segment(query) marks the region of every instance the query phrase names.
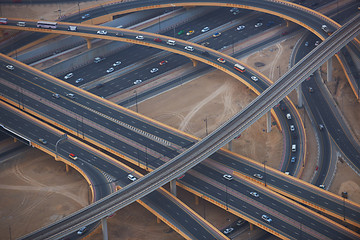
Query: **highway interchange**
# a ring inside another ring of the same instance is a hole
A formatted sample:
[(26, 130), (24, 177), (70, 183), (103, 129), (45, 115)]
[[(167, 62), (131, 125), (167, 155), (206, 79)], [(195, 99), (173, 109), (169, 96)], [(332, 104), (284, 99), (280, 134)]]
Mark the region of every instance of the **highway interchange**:
[[(20, 103), (28, 107), (29, 103), (26, 101), (30, 101), (26, 99), (25, 94), (24, 95), (24, 96), (21, 96), (21, 93), (19, 97), (15, 95), (14, 99), (19, 99), (20, 96), (21, 99)], [(48, 93), (40, 93), (44, 95), (41, 97), (47, 98), (51, 98), (51, 95)], [(80, 132), (83, 132), (84, 130), (85, 129), (80, 129)], [(170, 155), (167, 157), (171, 158), (174, 156)], [(66, 100), (67, 104), (65, 105), (68, 105), (69, 100)], [(184, 145), (179, 144), (179, 146), (184, 147)], [(56, 89), (56, 92), (59, 92), (59, 89)], [(80, 99), (76, 99), (77, 103)], [(64, 91), (68, 91), (67, 90), (61, 90), (65, 93)], [(9, 90), (8, 94), (10, 94), (10, 91), (12, 90)], [(162, 146), (158, 146), (160, 150), (161, 147)], [(77, 121), (79, 122), (80, 116)], [(78, 127), (79, 125), (79, 123), (75, 123), (77, 124)], [(73, 106), (74, 110), (76, 106)], [(81, 117), (85, 116), (85, 112), (83, 116), (81, 116)], [(38, 91), (35, 92), (39, 93)], [(218, 175), (221, 176), (221, 174)], [(156, 168), (156, 163), (155, 166)], [(57, 100), (56, 98), (55, 100)], [(69, 121), (71, 121), (70, 119)], [(80, 128), (79, 126), (78, 128)], [(150, 158), (150, 156), (148, 157)], [(150, 163), (150, 159), (149, 160)], [(146, 164), (148, 164), (147, 162)], [(80, 134), (81, 136), (81, 133)]]

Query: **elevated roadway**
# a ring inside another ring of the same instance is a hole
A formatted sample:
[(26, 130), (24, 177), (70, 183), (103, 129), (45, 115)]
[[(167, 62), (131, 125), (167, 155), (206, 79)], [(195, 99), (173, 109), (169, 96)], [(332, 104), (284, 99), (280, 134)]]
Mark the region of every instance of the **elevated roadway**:
[[(206, 140), (212, 135), (208, 135), (210, 136), (204, 139), (204, 140), (197, 144), (195, 145), (199, 145), (200, 143), (207, 142)], [(310, 74), (309, 72), (305, 72), (302, 76), (303, 80), (305, 78), (306, 74)], [(271, 101), (271, 104), (276, 104), (275, 100), (278, 101), (278, 97), (277, 99), (276, 96), (274, 101)], [(266, 92), (268, 92), (267, 90), (264, 95), (263, 93), (258, 99), (265, 95), (265, 96), (267, 95)], [(180, 173), (178, 172), (176, 172), (171, 174), (176, 175)], [(185, 155), (184, 153), (179, 156), (180, 157), (181, 157)], [(165, 164), (164, 167), (168, 166), (170, 164)], [(273, 86), (276, 86), (280, 81), (279, 81)], [(326, 46), (326, 44), (322, 44), (321, 46)], [(234, 133), (232, 134), (238, 134), (238, 132)], [(187, 166), (183, 168), (186, 168), (190, 165), (187, 165)], [(154, 173), (158, 171), (159, 170), (155, 170)], [(163, 180), (166, 181), (170, 179), (168, 179)], [(193, 147), (189, 149), (191, 149), (195, 148)], [(169, 176), (166, 178), (170, 177), (171, 179), (171, 176)], [(246, 111), (248, 108), (245, 109), (245, 110)], [(308, 70), (310, 71), (313, 69)], [(297, 81), (302, 81), (300, 80), (299, 80)], [(199, 160), (197, 161), (202, 161), (200, 160)], [(316, 50), (315, 53), (317, 52)], [(232, 135), (231, 137), (233, 137)], [(162, 166), (161, 168), (163, 168)], [(152, 175), (151, 173), (150, 175)]]
[[(105, 197), (117, 189), (121, 188), (131, 183), (126, 176), (130, 173), (138, 178), (143, 176), (127, 166), (74, 138), (69, 135), (67, 140), (59, 144), (57, 158), (55, 151), (55, 144), (59, 138), (64, 133), (24, 113), (18, 109), (10, 106), (0, 100), (0, 123), (16, 132), (21, 132), (26, 138), (31, 140), (31, 146), (35, 147), (55, 157), (58, 161), (62, 161), (76, 170), (87, 180), (92, 193), (92, 202), (95, 202)], [(179, 200), (162, 188), (138, 200), (139, 203), (172, 228), (186, 239), (228, 239), (222, 233)], [(76, 161), (72, 161), (67, 155), (72, 152), (77, 154), (78, 158)], [(45, 145), (37, 142), (39, 138), (44, 138), (49, 142)], [(71, 235), (72, 231), (67, 231), (58, 237), (63, 237)]]

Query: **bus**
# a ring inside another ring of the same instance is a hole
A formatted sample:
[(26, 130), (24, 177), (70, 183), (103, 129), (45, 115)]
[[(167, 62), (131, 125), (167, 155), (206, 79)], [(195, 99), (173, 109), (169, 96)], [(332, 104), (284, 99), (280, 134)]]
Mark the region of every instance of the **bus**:
[(6, 18), (0, 18), (0, 24), (7, 24), (8, 23), (8, 19)]
[(243, 67), (243, 66), (239, 64), (235, 64), (234, 67), (235, 69), (241, 72), (245, 72), (245, 67)]
[(49, 28), (56, 29), (57, 27), (57, 22), (52, 22), (42, 21), (38, 21), (37, 23), (37, 27), (40, 28)]

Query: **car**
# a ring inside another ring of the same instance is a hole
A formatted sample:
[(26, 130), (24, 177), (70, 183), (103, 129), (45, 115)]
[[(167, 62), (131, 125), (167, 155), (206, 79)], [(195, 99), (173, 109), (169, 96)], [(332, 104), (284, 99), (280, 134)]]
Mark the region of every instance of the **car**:
[(205, 32), (209, 31), (211, 29), (209, 27), (205, 27), (200, 31), (204, 33)]
[(290, 120), (292, 119), (291, 115), (292, 114), (288, 113), (287, 112), (286, 117), (289, 121)]
[(98, 63), (105, 59), (106, 58), (96, 57), (94, 59), (94, 63)]
[(67, 93), (66, 96), (67, 97), (71, 99), (75, 99), (75, 95), (72, 93)]
[(123, 62), (120, 61), (116, 61), (113, 65), (114, 67), (119, 65)]
[(223, 177), (225, 179), (230, 181), (234, 178), (232, 176), (228, 174), (224, 174)]
[(236, 221), (236, 225), (239, 226), (244, 225), (242, 224), (246, 223), (246, 221), (242, 219)]
[(89, 15), (88, 13), (84, 15), (83, 14), (82, 19), (86, 19), (90, 17), (90, 13)]
[(136, 80), (135, 82), (134, 80), (134, 85), (140, 84), (142, 81), (143, 80)]
[(292, 144), (292, 152), (296, 152), (296, 144)]
[(204, 42), (200, 44), (203, 46), (207, 46), (211, 43), (207, 42)]
[(40, 137), (39, 142), (40, 142), (45, 145), (47, 144), (47, 141), (45, 139), (41, 138)]
[(322, 184), (318, 186), (321, 187), (319, 188), (325, 189), (325, 185)]
[(229, 227), (231, 228), (227, 228), (222, 232), (226, 235), (229, 234), (235, 229), (233, 228)]
[(251, 76), (251, 79), (254, 81), (258, 81), (258, 78), (255, 76)]
[(127, 178), (131, 181), (133, 182), (137, 180), (137, 178), (131, 174), (128, 174)]
[(271, 223), (272, 219), (268, 217), (268, 216), (264, 214), (263, 216), (262, 214), (262, 219), (267, 222), (270, 223)]
[(75, 83), (79, 83), (83, 81), (85, 79), (81, 78), (78, 78), (75, 82)]
[(221, 63), (225, 63), (226, 62), (225, 59), (221, 58), (217, 58), (217, 61)]
[(263, 176), (261, 174), (257, 173), (253, 175), (255, 177), (259, 179), (263, 179)]
[(185, 48), (183, 49), (190, 51), (194, 51), (194, 48), (191, 46), (185, 46)]
[(291, 158), (291, 163), (295, 163), (296, 162), (296, 158), (297, 157), (293, 156)]
[(295, 129), (294, 125), (290, 125), (290, 131), (294, 132), (295, 130)]
[(186, 31), (182, 30), (181, 30), (176, 34), (181, 35)]
[(217, 32), (212, 35), (214, 38), (221, 36), (220, 35), (222, 34), (219, 32)]
[(173, 46), (177, 45), (176, 44), (176, 41), (172, 40), (167, 40), (166, 44)]
[(193, 30), (191, 30), (187, 32), (186, 35), (188, 35), (188, 36), (193, 34), (195, 31)]
[(78, 157), (74, 154), (72, 153), (70, 153), (69, 156), (71, 159), (76, 160), (77, 160)]
[(161, 42), (163, 41), (159, 38), (155, 38), (154, 41), (157, 42)]
[(288, 35), (290, 33), (287, 31), (285, 31), (280, 34), (283, 36)]
[(104, 83), (100, 83), (96, 85), (96, 87), (97, 89), (102, 88), (105, 84)]
[(150, 73), (154, 73), (158, 71), (160, 69), (156, 68), (152, 68), (150, 71)]
[(108, 34), (107, 33), (107, 31), (105, 30), (99, 30), (98, 29), (97, 34), (104, 35)]
[(259, 197), (259, 194), (256, 192), (250, 192), (250, 196), (251, 195), (255, 197)]
[(236, 30), (239, 31), (244, 29), (246, 27), (243, 25), (241, 25), (237, 27)]
[(320, 44), (320, 41), (317, 40), (314, 45), (317, 46)]
[(73, 77), (73, 73), (69, 73), (65, 75), (64, 78), (64, 79), (68, 79), (72, 77)]
[(140, 40), (144, 40), (144, 37), (140, 35), (135, 37), (137, 38), (135, 39)]
[(307, 47), (309, 46), (309, 42), (307, 41), (303, 44)]
[(11, 65), (7, 65), (6, 68), (10, 70), (14, 70), (14, 66)]
[(263, 23), (262, 22), (258, 22), (255, 24), (255, 28), (257, 28), (263, 25)]
[(85, 233), (87, 230), (87, 228), (85, 227), (80, 228), (77, 232), (77, 235), (81, 235)]
[(56, 93), (54, 93), (53, 92), (52, 97), (57, 99), (60, 98), (60, 95)]
[(115, 68), (111, 67), (105, 71), (108, 73), (110, 73), (114, 71), (114, 69)]
[(240, 9), (238, 8), (233, 8), (229, 11), (234, 15), (236, 15), (240, 13)]
[(286, 175), (290, 175), (290, 172), (288, 171), (285, 172)]
[(328, 27), (326, 26), (328, 25), (323, 24), (321, 27), (322, 30), (326, 33), (330, 32), (329, 31)]
[(124, 37), (124, 33), (119, 32), (115, 34), (116, 36), (120, 37)]
[(319, 129), (320, 131), (324, 129), (324, 125), (323, 124), (319, 124)]
[(309, 92), (312, 93), (314, 91), (312, 87), (309, 87)]
[(159, 65), (161, 66), (166, 64), (167, 63), (169, 62), (166, 60), (164, 60), (160, 62)]

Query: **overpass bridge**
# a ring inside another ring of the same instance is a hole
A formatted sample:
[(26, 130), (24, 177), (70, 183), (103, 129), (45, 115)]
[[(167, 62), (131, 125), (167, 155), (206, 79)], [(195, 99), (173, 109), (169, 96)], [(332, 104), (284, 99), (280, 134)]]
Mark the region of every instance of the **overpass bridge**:
[[(306, 72), (305, 75), (303, 74), (304, 75), (303, 77), (304, 79), (306, 74), (311, 74), (308, 72)], [(275, 105), (275, 100), (279, 100), (277, 99), (276, 99), (270, 103), (273, 104), (274, 103)], [(206, 140), (208, 138), (205, 138), (202, 142)], [(264, 95), (263, 93), (260, 97)], [(184, 154), (179, 155), (181, 156)], [(175, 173), (177, 174), (180, 172)], [(156, 171), (155, 169), (154, 173)], [(315, 50), (317, 50), (316, 48)], [(235, 134), (237, 134), (236, 132)], [(167, 178), (166, 180), (168, 180)]]

